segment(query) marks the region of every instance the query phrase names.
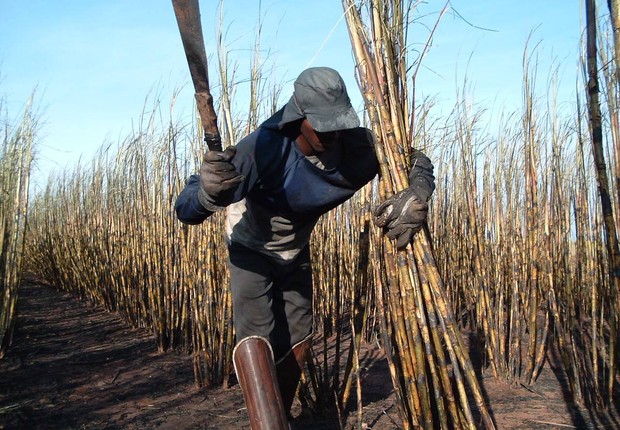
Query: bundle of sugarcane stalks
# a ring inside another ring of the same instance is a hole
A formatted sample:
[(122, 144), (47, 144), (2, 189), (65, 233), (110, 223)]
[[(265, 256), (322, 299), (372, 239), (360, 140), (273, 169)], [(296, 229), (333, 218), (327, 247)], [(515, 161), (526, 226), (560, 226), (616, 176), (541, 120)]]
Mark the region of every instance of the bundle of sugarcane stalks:
[[(396, 391), (399, 397), (404, 428), (479, 428), (470, 404), (473, 398), (482, 425), (486, 428), (495, 428), (488, 412), (473, 368), (446, 296), (443, 282), (434, 258), (428, 231), (422, 230), (404, 251), (397, 251), (392, 243), (387, 239), (375, 244), (376, 260), (383, 262), (382, 277), (376, 279), (377, 298), (387, 320), (385, 326), (388, 332), (384, 338)], [(411, 153), (415, 145), (415, 112), (410, 108), (405, 47), (406, 20), (409, 13), (406, 1), (364, 2), (365, 14), (360, 3), (349, 0), (342, 0), (357, 65), (358, 80), (365, 102), (366, 111), (377, 140), (375, 146), (381, 168), (380, 197), (383, 199), (407, 187)]]

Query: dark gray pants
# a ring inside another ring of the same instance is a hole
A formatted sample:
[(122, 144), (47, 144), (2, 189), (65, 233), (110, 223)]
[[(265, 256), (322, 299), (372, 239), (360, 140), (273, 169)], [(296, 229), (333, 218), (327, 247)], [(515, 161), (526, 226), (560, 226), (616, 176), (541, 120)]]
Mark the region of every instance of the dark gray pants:
[(296, 259), (285, 265), (278, 264), (266, 256), (242, 246), (233, 243), (229, 247), (229, 257), (230, 277), (233, 307), (233, 319), (237, 342), (248, 336), (261, 336), (270, 340), (277, 361), (290, 351), (293, 346), (308, 337), (312, 331), (312, 278), (309, 247), (305, 247)]

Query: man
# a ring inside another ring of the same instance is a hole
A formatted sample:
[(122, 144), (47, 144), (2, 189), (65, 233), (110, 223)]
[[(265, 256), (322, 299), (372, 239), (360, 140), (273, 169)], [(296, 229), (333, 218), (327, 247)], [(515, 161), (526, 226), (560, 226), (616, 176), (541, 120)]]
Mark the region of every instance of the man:
[[(281, 395), (285, 414), (289, 412), (309, 348), (312, 329), (312, 283), (309, 247), (310, 234), (320, 216), (345, 201), (377, 175), (379, 171), (371, 130), (359, 127), (358, 116), (352, 107), (343, 80), (335, 70), (323, 66), (304, 70), (294, 83), (294, 93), (288, 103), (252, 133), (223, 152), (207, 152), (199, 174), (191, 176), (176, 203), (177, 217), (184, 223), (199, 224), (214, 212), (227, 207), (227, 235), (234, 324), (237, 341), (233, 359), (238, 376), (260, 360), (273, 360), (264, 348), (272, 349), (277, 375), (276, 395)], [(399, 247), (404, 247), (425, 222), (428, 209), (427, 201), (434, 190), (433, 166), (427, 157), (417, 150), (410, 175), (411, 186), (380, 205), (375, 212), (376, 222)], [(258, 394), (251, 392), (254, 385), (269, 386), (271, 375), (239, 377), (250, 417), (257, 414), (250, 405)]]

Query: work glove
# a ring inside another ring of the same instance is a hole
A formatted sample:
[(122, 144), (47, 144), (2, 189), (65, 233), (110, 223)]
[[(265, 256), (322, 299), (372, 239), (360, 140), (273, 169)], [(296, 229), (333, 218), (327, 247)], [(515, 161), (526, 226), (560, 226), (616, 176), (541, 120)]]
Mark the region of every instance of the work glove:
[(377, 207), (374, 213), (376, 225), (384, 229), (388, 238), (395, 240), (397, 248), (401, 249), (411, 242), (412, 238), (423, 226), (426, 221), (428, 213), (428, 201), (435, 188), (432, 162), (420, 151), (413, 151), (412, 168), (409, 175), (410, 183), (409, 187), (391, 197)]
[(244, 176), (237, 172), (234, 165), (231, 162), (236, 153), (236, 147), (230, 146), (223, 151), (209, 151), (204, 155), (203, 162), (200, 169), (200, 189), (198, 194), (198, 198), (200, 202), (206, 209), (214, 212), (230, 204), (235, 191), (239, 185), (244, 180)]
[(395, 239), (397, 248), (401, 249), (411, 242), (413, 237), (423, 226), (426, 220), (428, 212), (428, 203), (424, 201), (416, 194), (415, 190), (410, 187), (396, 194), (382, 203), (374, 212), (375, 217), (374, 221), (377, 226), (383, 228), (387, 237), (393, 240)]

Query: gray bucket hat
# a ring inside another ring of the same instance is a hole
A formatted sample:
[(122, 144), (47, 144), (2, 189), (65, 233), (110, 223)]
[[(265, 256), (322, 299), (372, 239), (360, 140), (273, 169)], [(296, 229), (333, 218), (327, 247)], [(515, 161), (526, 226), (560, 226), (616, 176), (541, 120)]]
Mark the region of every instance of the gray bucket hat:
[(294, 93), (284, 109), (282, 122), (286, 123), (306, 117), (314, 130), (318, 132), (325, 132), (355, 128), (360, 125), (358, 116), (351, 104), (344, 82), (338, 72), (333, 69), (325, 67), (315, 67), (304, 70), (294, 82)]

